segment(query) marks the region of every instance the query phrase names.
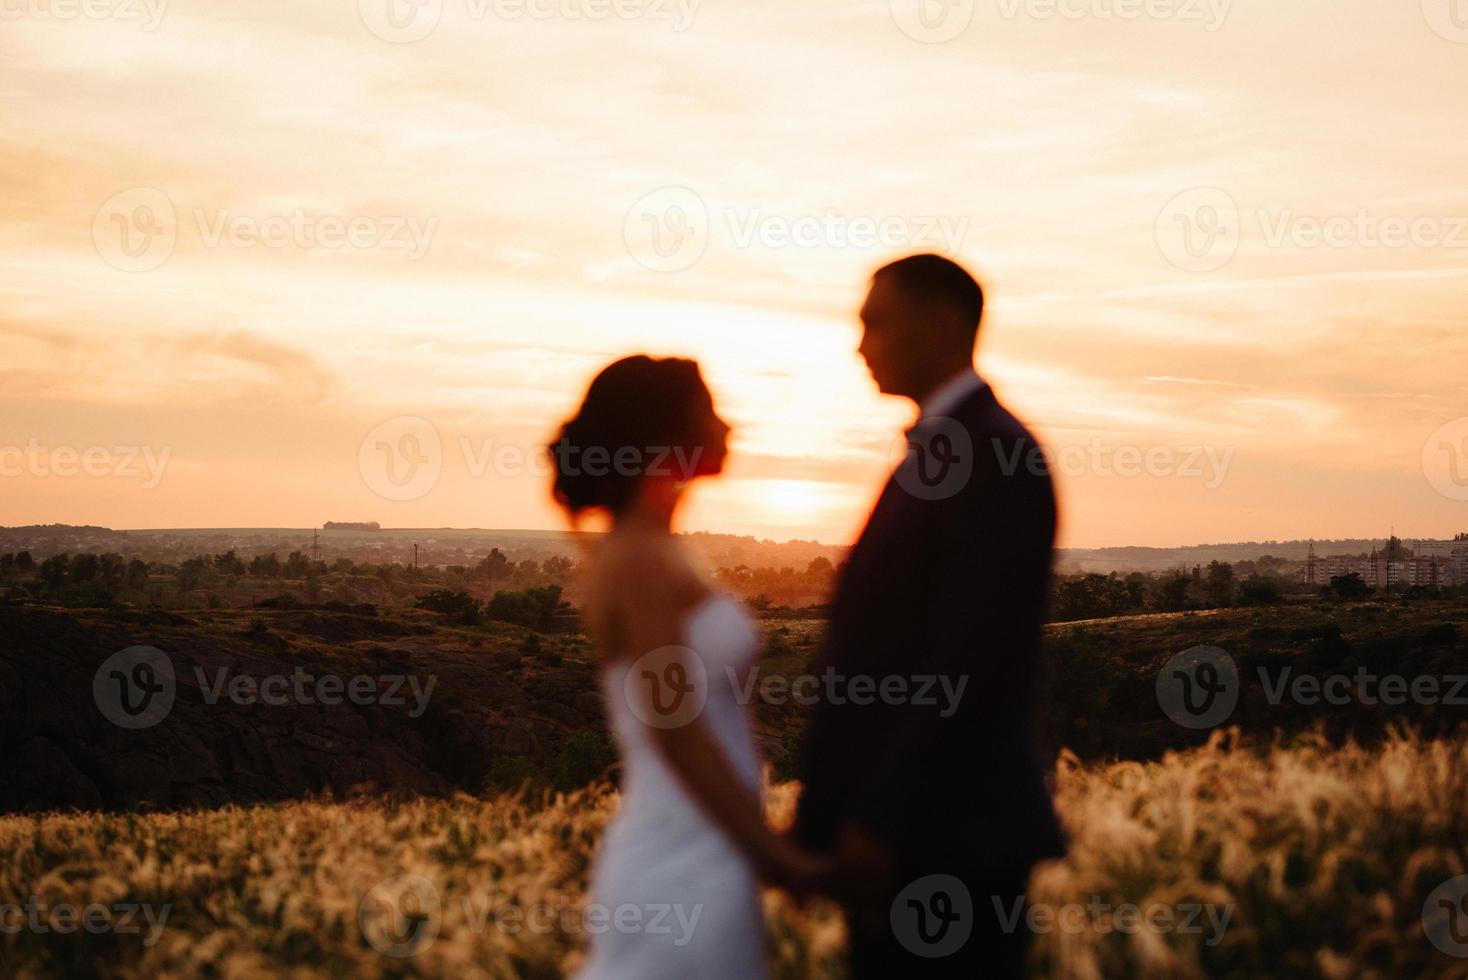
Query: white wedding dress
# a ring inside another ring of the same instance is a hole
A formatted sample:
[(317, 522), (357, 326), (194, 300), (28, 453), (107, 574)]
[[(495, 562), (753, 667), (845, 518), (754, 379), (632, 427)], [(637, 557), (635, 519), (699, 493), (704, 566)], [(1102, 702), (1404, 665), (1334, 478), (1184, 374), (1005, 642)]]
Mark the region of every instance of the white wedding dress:
[[(585, 980), (689, 980), (693, 978), (759, 980), (767, 975), (759, 885), (750, 864), (690, 796), (651, 740), (650, 729), (633, 712), (623, 686), (635, 661), (622, 660), (605, 666), (601, 680), (609, 719), (623, 762), (620, 809), (610, 822), (592, 876), (590, 899), (600, 921), (590, 936), (590, 952), (579, 976)], [(747, 612), (729, 596), (714, 592), (691, 610), (684, 621), (684, 645), (696, 652), (707, 673), (708, 698), (700, 714), (740, 778), (757, 792), (761, 781), (760, 764), (745, 708), (736, 698), (737, 686), (757, 654), (758, 638)]]

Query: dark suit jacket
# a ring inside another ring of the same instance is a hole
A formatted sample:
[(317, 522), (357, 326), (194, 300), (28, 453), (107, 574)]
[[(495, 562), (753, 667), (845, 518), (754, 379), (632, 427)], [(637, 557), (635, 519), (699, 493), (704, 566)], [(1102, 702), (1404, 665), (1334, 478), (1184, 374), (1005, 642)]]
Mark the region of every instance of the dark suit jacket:
[(951, 412), (953, 422), (920, 422), (915, 440), (929, 439), (933, 426), (962, 426), (971, 446), (956, 438), (941, 450), (969, 455), (967, 474), (960, 458), (935, 493), (913, 494), (911, 477), (889, 480), (839, 579), (826, 646), (816, 668), (848, 682), (856, 675), (908, 678), (908, 692), (919, 692), (925, 675), (946, 675), (952, 685), (968, 680), (950, 715), (941, 686), (928, 688), (939, 704), (835, 703), (823, 693), (811, 716), (803, 754), (803, 786), (795, 832), (802, 844), (818, 850), (829, 848), (841, 824), (855, 820), (890, 847), (903, 867), (963, 871), (1030, 868), (1037, 860), (1064, 854), (1064, 845), (1044, 778), (1035, 735), (1039, 637), (1046, 601), (1056, 517), (1052, 486), (1036, 441), (985, 385)]

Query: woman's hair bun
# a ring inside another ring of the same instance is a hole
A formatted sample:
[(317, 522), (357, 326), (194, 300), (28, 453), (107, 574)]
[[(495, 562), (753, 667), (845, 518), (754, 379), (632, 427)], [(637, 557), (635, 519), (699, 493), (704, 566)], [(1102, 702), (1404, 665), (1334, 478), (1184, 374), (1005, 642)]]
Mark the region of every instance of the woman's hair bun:
[(679, 358), (655, 359), (642, 354), (614, 361), (594, 378), (576, 414), (563, 423), (549, 448), (554, 464), (553, 496), (573, 517), (589, 509), (604, 509), (618, 515), (631, 503), (649, 464), (670, 465), (668, 460), (698, 458), (694, 455), (700, 409), (711, 411), (711, 398), (695, 361)]

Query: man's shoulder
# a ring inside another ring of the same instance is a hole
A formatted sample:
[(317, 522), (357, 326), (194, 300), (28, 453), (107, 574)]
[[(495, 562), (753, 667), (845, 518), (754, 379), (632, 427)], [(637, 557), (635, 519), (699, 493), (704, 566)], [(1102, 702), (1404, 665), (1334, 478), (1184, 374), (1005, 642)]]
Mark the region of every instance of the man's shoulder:
[(971, 393), (949, 414), (976, 434), (981, 431), (994, 434), (1019, 433), (1028, 434), (1022, 422), (1001, 402), (992, 388), (986, 384)]
[(953, 418), (962, 425), (969, 438), (974, 456), (974, 477), (980, 482), (1003, 476), (1042, 478), (1042, 482), (1048, 482), (1049, 476), (1042, 445), (1025, 424), (987, 389), (976, 393), (956, 409)]

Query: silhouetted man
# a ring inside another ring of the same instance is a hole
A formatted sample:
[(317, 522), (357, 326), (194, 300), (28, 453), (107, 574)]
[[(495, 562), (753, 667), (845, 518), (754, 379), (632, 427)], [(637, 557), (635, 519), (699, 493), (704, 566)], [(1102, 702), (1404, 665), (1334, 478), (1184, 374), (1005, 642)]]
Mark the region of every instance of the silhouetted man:
[(908, 397), (920, 406), (919, 422), (908, 432), (909, 454), (887, 483), (839, 579), (828, 638), (818, 669), (836, 676), (812, 714), (804, 754), (804, 788), (794, 833), (804, 845), (834, 857), (832, 889), (848, 911), (854, 976), (939, 975), (1000, 977), (1023, 975), (1027, 935), (1021, 903), (1033, 864), (1065, 852), (1035, 743), (1038, 651), (1056, 521), (1052, 484), (1036, 442), (973, 369), (973, 352), (984, 301), (980, 287), (962, 267), (937, 255), (916, 255), (878, 269), (860, 314), (864, 327), (860, 350), (881, 392)]

